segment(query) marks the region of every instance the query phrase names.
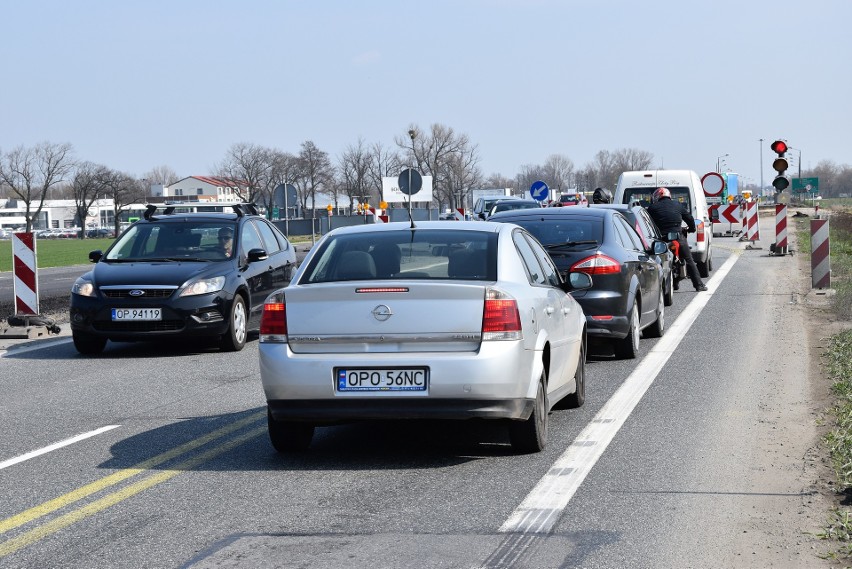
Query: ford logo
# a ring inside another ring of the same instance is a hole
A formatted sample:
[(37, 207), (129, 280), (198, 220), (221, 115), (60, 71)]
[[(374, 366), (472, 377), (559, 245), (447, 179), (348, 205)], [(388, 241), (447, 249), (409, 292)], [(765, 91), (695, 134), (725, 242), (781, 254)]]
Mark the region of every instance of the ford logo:
[(381, 304), (375, 307), (372, 311), (372, 315), (379, 321), (385, 321), (389, 319), (393, 314), (392, 310), (386, 305)]
[(136, 297), (144, 296), (146, 291), (138, 289), (134, 289), (129, 291), (129, 296)]

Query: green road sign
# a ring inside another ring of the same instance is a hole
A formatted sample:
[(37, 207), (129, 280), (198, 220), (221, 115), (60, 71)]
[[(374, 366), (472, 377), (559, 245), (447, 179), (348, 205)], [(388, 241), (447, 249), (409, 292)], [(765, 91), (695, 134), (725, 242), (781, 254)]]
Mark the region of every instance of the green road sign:
[(818, 193), (818, 178), (814, 177), (812, 178), (792, 178), (792, 191), (798, 193), (803, 193), (807, 192), (814, 193)]

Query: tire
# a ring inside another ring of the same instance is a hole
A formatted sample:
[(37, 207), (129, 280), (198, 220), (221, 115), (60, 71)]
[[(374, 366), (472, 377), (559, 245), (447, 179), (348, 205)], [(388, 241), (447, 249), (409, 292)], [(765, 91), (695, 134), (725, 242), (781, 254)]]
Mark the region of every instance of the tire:
[(278, 421), (274, 420), (269, 409), (267, 414), (268, 422), (268, 430), (271, 443), (275, 450), (279, 453), (283, 453), (303, 451), (307, 450), (311, 443), (315, 430), (315, 426), (309, 423)]
[(104, 350), (107, 340), (106, 338), (80, 332), (72, 332), (72, 338), (75, 347), (80, 354), (87, 355), (94, 355), (99, 354)]
[(614, 345), (614, 351), (617, 358), (624, 359), (633, 359), (638, 355), (640, 330), (639, 325), (639, 312), (635, 300), (629, 315), (629, 328), (627, 336), (621, 340), (617, 340)]
[(534, 408), (529, 418), (523, 421), (510, 421), (509, 426), (509, 436), (512, 447), (517, 453), (528, 454), (542, 451), (546, 447), (549, 409), (547, 398), (545, 374), (543, 370), (538, 385)]
[(713, 269), (712, 257), (709, 250), (708, 249), (708, 253), (707, 262), (708, 272), (712, 271)]
[(673, 285), (674, 276), (671, 272), (667, 280), (666, 278), (664, 297), (664, 306), (671, 306), (673, 303), (674, 283)]
[(585, 382), (586, 345), (584, 339), (581, 343), (579, 358), (574, 377), (576, 386), (575, 392), (565, 397), (559, 404), (559, 408), (577, 408), (582, 407), (585, 401)]
[(643, 331), (643, 336), (647, 338), (657, 338), (662, 337), (665, 331), (665, 304), (663, 291), (661, 291), (659, 297), (657, 311), (657, 319)]
[(229, 323), (229, 329), (222, 335), (220, 346), (223, 351), (241, 351), (245, 345), (247, 337), (248, 317), (245, 302), (242, 296), (237, 294), (233, 301), (228, 319)]

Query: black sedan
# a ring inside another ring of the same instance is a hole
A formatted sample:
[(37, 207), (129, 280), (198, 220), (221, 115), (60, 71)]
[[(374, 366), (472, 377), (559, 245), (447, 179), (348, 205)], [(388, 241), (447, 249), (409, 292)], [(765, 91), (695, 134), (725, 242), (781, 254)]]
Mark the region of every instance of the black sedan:
[(654, 255), (663, 255), (668, 248), (664, 241), (656, 241), (647, 245), (624, 214), (614, 209), (579, 207), (511, 211), (494, 215), (490, 221), (512, 223), (523, 226), (543, 244), (559, 269), (566, 274), (572, 271), (581, 271), (593, 276), (593, 285), (590, 289), (572, 293), (586, 314), (588, 335), (612, 342), (616, 357), (633, 358), (638, 354), (640, 333), (646, 337), (660, 337), (665, 331), (664, 275), (662, 266), (655, 260)]
[[(644, 207), (640, 205), (614, 204), (592, 204), (588, 207), (597, 208), (611, 208), (620, 212), (630, 221), (642, 239), (646, 249), (651, 248), (654, 241), (666, 241), (666, 237), (660, 231)], [(653, 256), (663, 268), (664, 284), (664, 301), (666, 306), (671, 306), (673, 302), (674, 288), (674, 280), (672, 276), (673, 254), (668, 248), (664, 253)]]
[(82, 354), (100, 354), (108, 341), (168, 340), (205, 337), (217, 339), (223, 351), (237, 351), (244, 347), (249, 329), (258, 329), (264, 301), (269, 293), (288, 284), (296, 264), (295, 250), (285, 236), (272, 224), (259, 215), (252, 204), (233, 204), (233, 213), (176, 213), (176, 207), (168, 207), (159, 215), (156, 206), (150, 204), (143, 219), (130, 226), (105, 252), (92, 251), (88, 257), (95, 263), (93, 269), (78, 278), (71, 290), (70, 323), (75, 348)]

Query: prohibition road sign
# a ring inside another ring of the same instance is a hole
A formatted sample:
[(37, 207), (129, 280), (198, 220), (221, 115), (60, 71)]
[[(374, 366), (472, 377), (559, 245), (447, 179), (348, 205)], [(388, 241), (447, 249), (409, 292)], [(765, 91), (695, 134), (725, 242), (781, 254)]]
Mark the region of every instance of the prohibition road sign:
[(416, 169), (408, 168), (400, 173), (398, 180), (398, 185), (401, 192), (409, 196), (418, 193), (422, 187), (422, 178), (420, 173)]
[(717, 197), (721, 195), (725, 187), (725, 180), (721, 174), (715, 172), (711, 172), (706, 174), (702, 177), (701, 182), (706, 197)]

